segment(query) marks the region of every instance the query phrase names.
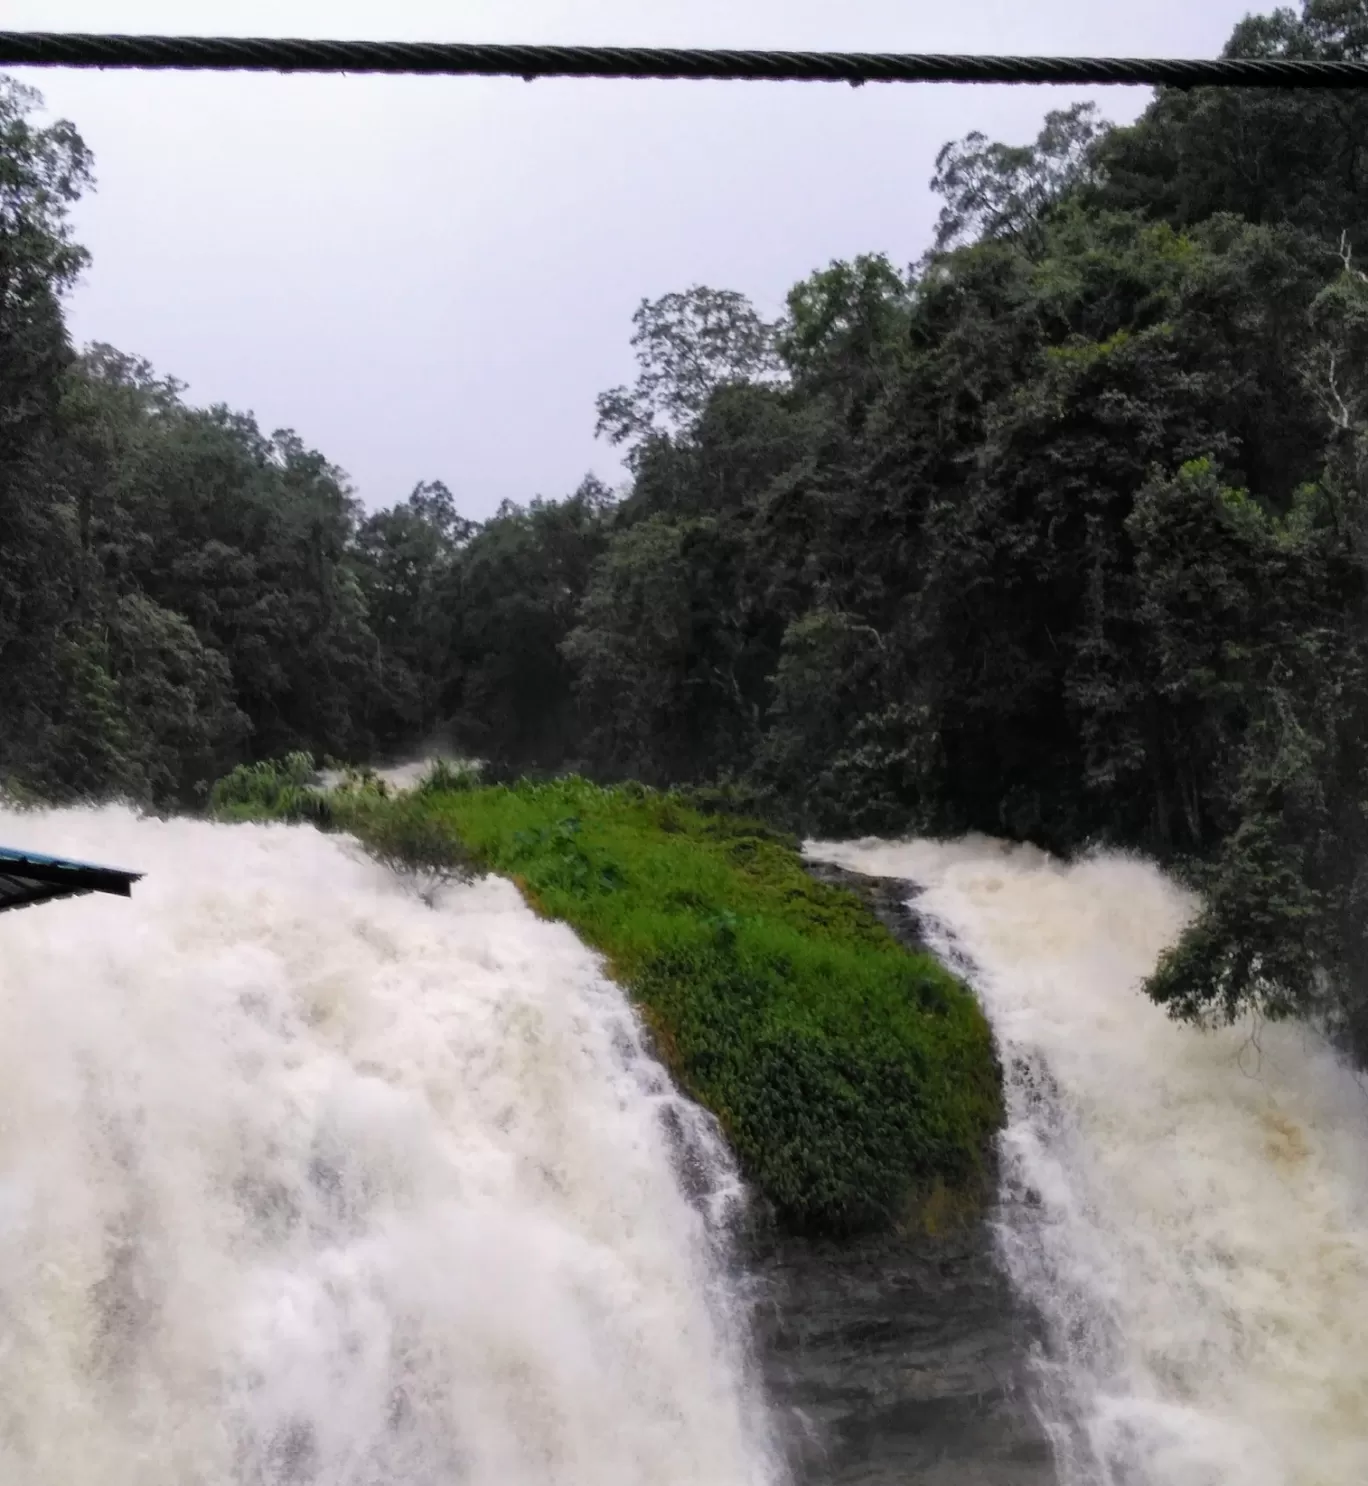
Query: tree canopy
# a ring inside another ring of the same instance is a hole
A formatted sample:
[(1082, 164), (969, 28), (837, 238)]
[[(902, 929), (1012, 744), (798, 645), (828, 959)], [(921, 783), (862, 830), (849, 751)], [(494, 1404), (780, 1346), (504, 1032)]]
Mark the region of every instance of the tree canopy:
[[(33, 93), (0, 81), (0, 664), (15, 702), (0, 715), (0, 781), (43, 798), (117, 794), (159, 807), (187, 802), (232, 764), (296, 750), (361, 760), (442, 738), (503, 770), (556, 771), (723, 789), (805, 831), (992, 831), (1070, 853), (1100, 842), (1150, 852), (1201, 887), (1205, 910), (1152, 979), (1151, 992), (1181, 1016), (1317, 1012), (1368, 1054), (1368, 585), (1368, 164), (1368, 102), (1354, 91), (1160, 90), (1136, 124), (1116, 129), (1083, 104), (1052, 113), (1025, 146), (972, 135), (941, 150), (932, 184), (944, 202), (934, 242), (905, 268), (879, 252), (822, 266), (792, 289), (775, 324), (736, 292), (700, 286), (642, 303), (634, 319), (639, 378), (598, 399), (598, 431), (628, 452), (631, 483), (614, 494), (590, 478), (564, 499), (535, 499), (476, 524), (435, 479), (384, 509), (364, 511), (340, 471), (288, 431), (266, 433), (242, 413), (188, 406), (181, 385), (109, 347), (71, 348), (61, 302), (86, 260), (70, 234), (69, 207), (91, 180), (90, 157), (70, 124), (36, 125)], [(1309, 0), (1238, 25), (1230, 55), (1352, 57), (1368, 55), (1368, 0)]]

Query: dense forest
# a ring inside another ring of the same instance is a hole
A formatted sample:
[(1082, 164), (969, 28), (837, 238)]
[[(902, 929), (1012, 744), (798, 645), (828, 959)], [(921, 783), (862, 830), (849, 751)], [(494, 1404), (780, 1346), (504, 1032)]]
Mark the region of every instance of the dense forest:
[[(397, 755), (438, 737), (503, 773), (561, 771), (721, 790), (800, 829), (830, 833), (981, 830), (1071, 851), (1101, 842), (1153, 853), (1202, 889), (1208, 906), (1149, 987), (1179, 1014), (1316, 1007), (1365, 1049), (1368, 1042), (1368, 757), (1368, 274), (1368, 98), (1356, 91), (1160, 90), (1134, 126), (1113, 128), (1085, 104), (1050, 115), (1033, 145), (1008, 147), (974, 134), (941, 150), (932, 185), (943, 203), (934, 243), (907, 269), (878, 254), (829, 265), (794, 287), (773, 325), (736, 293), (696, 286), (640, 305), (634, 329), (639, 379), (598, 399), (598, 431), (625, 453), (632, 481), (619, 497), (596, 482), (471, 523), (438, 480), (368, 515), (338, 469), (288, 431), (265, 435), (248, 415), (186, 405), (181, 385), (111, 347), (72, 348), (62, 304), (86, 262), (68, 219), (93, 167), (75, 127), (41, 123), (36, 93), (0, 78), (0, 781), (14, 798), (123, 797), (157, 809), (189, 805), (233, 764), (298, 750), (355, 761)], [(1368, 0), (1312, 0), (1239, 25), (1229, 55), (1368, 58)]]

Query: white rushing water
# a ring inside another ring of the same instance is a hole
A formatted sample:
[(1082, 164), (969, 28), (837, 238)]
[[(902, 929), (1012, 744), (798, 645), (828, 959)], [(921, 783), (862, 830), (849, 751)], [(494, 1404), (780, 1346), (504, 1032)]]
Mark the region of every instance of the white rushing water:
[(430, 910), (347, 843), (307, 829), (138, 820), (123, 810), (0, 815), (0, 841), (146, 872), (131, 902), (94, 896), (0, 916), (0, 1483), (24, 1486), (762, 1486), (776, 1477), (745, 1353), (745, 1311), (721, 1264), (717, 1210), (737, 1195), (735, 1174), (707, 1119), (677, 1096), (642, 1046), (627, 1003), (567, 928), (537, 920), (505, 881), (447, 889)]
[(1286, 1026), (1200, 1032), (1174, 1023), (1137, 989), (1163, 947), (1175, 938), (1195, 905), (1149, 863), (1110, 854), (1064, 866), (1035, 851), (972, 839), (949, 846), (925, 842), (813, 845), (811, 854), (867, 873), (907, 879), (925, 887), (914, 906), (932, 919), (941, 954), (960, 958), (995, 1026), (1007, 1077), (1010, 1122), (1003, 1139), (1002, 1249), (1015, 1285), (1042, 1315), (1048, 1344), (1039, 1370), (1042, 1414), (1057, 1440), (1062, 1479), (1070, 1486), (1355, 1486), (1368, 1481), (1368, 1099), (1357, 1080), (1309, 1034)]

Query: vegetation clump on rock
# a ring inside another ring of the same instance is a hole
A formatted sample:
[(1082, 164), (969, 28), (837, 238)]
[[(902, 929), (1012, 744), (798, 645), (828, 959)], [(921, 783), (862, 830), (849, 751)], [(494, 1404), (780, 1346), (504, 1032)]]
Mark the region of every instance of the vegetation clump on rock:
[[(632, 785), (604, 787), (576, 777), (486, 787), (441, 765), (413, 790), (396, 792), (372, 777), (327, 792), (326, 826), (351, 832), (383, 863), (418, 876), (430, 898), (439, 880), (491, 870), (513, 878), (537, 911), (564, 922), (597, 951), (634, 1000), (678, 1084), (717, 1116), (751, 1182), (789, 1231), (840, 1236), (936, 1217), (957, 1199), (970, 1206), (981, 1188), (989, 1142), (1001, 1118), (999, 1075), (988, 1025), (973, 996), (929, 955), (908, 953), (853, 893), (814, 880), (804, 869), (794, 840), (757, 821), (698, 810), (679, 795)], [(232, 818), (300, 818), (296, 795), (259, 792), (256, 801), (225, 807)]]

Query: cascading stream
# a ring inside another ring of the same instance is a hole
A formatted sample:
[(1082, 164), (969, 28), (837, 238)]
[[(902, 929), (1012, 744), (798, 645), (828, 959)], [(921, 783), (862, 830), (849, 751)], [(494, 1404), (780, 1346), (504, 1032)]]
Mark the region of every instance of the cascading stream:
[(113, 808), (34, 815), (0, 810), (0, 840), (146, 872), (132, 902), (87, 898), (0, 917), (0, 1480), (13, 1486), (767, 1486), (777, 1479), (762, 1402), (750, 1379), (745, 1308), (725, 1270), (717, 1212), (738, 1195), (735, 1172), (709, 1120), (676, 1094), (644, 1049), (627, 1003), (568, 929), (538, 920), (500, 879), (445, 890), (432, 910), (345, 841), (300, 828), (147, 821)]
[(1061, 1478), (1070, 1486), (1348, 1486), (1368, 1480), (1368, 1098), (1356, 1077), (1309, 1033), (1293, 1027), (1234, 1027), (1207, 1034), (1175, 1023), (1141, 994), (1138, 984), (1193, 911), (1193, 902), (1144, 861), (1106, 854), (1066, 866), (1031, 850), (973, 839), (956, 844), (870, 842), (809, 847), (812, 856), (925, 887), (915, 902), (947, 958), (959, 957), (994, 1023), (1007, 1075), (1009, 1122), (1003, 1141), (1002, 1252), (1014, 1283), (1043, 1319), (1048, 1342), (1038, 1370), (1040, 1410), (1057, 1443)]

